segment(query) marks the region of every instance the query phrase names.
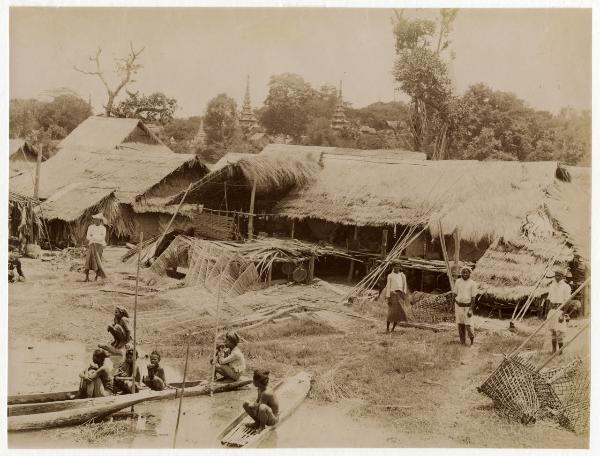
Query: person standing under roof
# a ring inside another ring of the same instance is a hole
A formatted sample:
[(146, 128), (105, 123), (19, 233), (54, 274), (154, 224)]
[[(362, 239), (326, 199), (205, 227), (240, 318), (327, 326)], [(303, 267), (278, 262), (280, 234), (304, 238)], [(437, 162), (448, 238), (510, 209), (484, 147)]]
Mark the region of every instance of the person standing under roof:
[(466, 343), (466, 334), (468, 334), (471, 345), (473, 345), (474, 339), (474, 333), (472, 327), (472, 321), (473, 311), (477, 289), (477, 283), (470, 278), (471, 270), (467, 267), (461, 268), (461, 276), (455, 282), (453, 291), (455, 295), (455, 316), (459, 334), (460, 341), (464, 346)]
[(106, 278), (106, 274), (103, 267), (102, 258), (103, 250), (106, 245), (106, 228), (103, 224), (107, 221), (101, 212), (92, 216), (93, 224), (88, 227), (86, 238), (88, 242), (88, 250), (84, 268), (85, 272), (85, 282), (89, 281), (89, 271), (92, 270), (96, 272), (95, 281), (99, 277)]
[(548, 294), (545, 307), (548, 309), (547, 317), (552, 343), (552, 353), (555, 353), (558, 345), (558, 349), (561, 350), (563, 345), (563, 338), (566, 331), (566, 326), (568, 319), (568, 315), (558, 308), (569, 300), (571, 293), (571, 288), (564, 280), (564, 276), (562, 270), (554, 270), (554, 279), (548, 289)]
[(408, 289), (406, 277), (402, 271), (399, 262), (395, 261), (393, 264), (393, 268), (387, 278), (386, 291), (386, 296), (388, 307), (388, 311), (386, 323), (386, 332), (390, 332), (390, 323), (393, 323), (391, 331), (393, 332), (398, 322), (404, 322), (408, 321), (406, 313), (403, 306), (405, 304), (408, 294)]

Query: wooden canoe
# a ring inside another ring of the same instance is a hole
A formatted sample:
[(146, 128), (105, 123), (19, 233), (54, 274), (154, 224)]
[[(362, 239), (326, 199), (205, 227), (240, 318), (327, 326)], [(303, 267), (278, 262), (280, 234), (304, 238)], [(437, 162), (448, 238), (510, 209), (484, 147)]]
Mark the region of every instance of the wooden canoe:
[[(78, 390), (73, 391), (68, 391), (47, 393), (20, 394), (8, 396), (7, 405), (28, 404), (37, 404), (50, 402), (63, 401), (78, 399)], [(202, 380), (197, 380), (193, 381), (185, 381), (186, 388), (196, 386), (206, 381)], [(170, 384), (172, 387), (180, 388), (182, 384), (181, 382), (175, 382)]]
[[(67, 399), (63, 400), (33, 402), (29, 401), (24, 403), (9, 404), (7, 408), (7, 416), (16, 416), (30, 414), (44, 413), (84, 407), (96, 404), (106, 398), (78, 398), (78, 391), (73, 392), (57, 393), (49, 393), (48, 396), (52, 397), (62, 397), (66, 395)], [(185, 381), (186, 389), (208, 383), (204, 380), (198, 380), (194, 381)], [(151, 390), (143, 386), (138, 394), (147, 393)], [(178, 382), (170, 385), (174, 388), (181, 388), (182, 383)], [(32, 400), (39, 394), (30, 395)], [(116, 396), (107, 396), (111, 398)], [(47, 396), (43, 396), (45, 400)], [(161, 392), (166, 392), (166, 389)]]
[[(160, 391), (145, 390), (135, 394), (111, 396), (89, 399), (75, 399), (83, 405), (62, 410), (13, 416), (9, 416), (7, 420), (7, 431), (22, 431), (44, 429), (81, 424), (96, 418), (100, 418), (141, 402), (176, 398), (181, 396), (181, 388), (172, 388)], [(251, 383), (250, 379), (246, 378), (238, 381), (229, 383), (221, 382), (214, 383), (213, 392), (217, 393), (235, 390)], [(184, 397), (191, 397), (210, 394), (211, 387), (208, 381), (184, 390)]]
[(312, 376), (305, 372), (300, 372), (294, 376), (284, 380), (277, 385), (274, 389), (277, 395), (280, 406), (279, 421), (275, 426), (267, 427), (260, 432), (255, 428), (250, 426), (255, 422), (244, 411), (226, 427), (218, 436), (217, 440), (219, 445), (224, 447), (241, 448), (256, 448), (269, 434), (273, 430), (289, 417), (304, 400), (310, 390)]

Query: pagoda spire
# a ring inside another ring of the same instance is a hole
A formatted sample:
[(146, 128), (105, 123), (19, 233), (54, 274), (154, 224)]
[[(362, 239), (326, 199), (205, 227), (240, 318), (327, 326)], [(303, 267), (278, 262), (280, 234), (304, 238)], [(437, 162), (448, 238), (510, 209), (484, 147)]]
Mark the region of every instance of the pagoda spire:
[(250, 92), (250, 78), (247, 74), (247, 81), (246, 88), (242, 110), (240, 117), (239, 123), (242, 128), (248, 130), (254, 127), (257, 123), (257, 121), (253, 111), (252, 110)]
[(342, 81), (340, 80), (339, 90), (338, 95), (338, 100), (337, 104), (331, 124), (331, 128), (335, 130), (341, 130), (349, 124), (349, 123), (345, 116), (345, 112), (342, 93)]

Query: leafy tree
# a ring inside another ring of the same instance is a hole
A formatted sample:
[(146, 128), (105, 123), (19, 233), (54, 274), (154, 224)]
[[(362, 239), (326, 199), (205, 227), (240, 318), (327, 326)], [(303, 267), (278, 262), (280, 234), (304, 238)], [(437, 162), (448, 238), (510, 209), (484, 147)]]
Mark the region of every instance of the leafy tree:
[(235, 100), (223, 93), (210, 100), (207, 106), (205, 115), (204, 128), (207, 135), (207, 144), (227, 142), (226, 141), (231, 139), (235, 131), (237, 123), (237, 106)]
[(113, 113), (113, 106), (116, 98), (122, 90), (128, 85), (135, 82), (134, 77), (143, 66), (136, 61), (145, 48), (136, 51), (132, 43), (130, 43), (130, 52), (125, 58), (116, 59), (115, 64), (115, 74), (119, 77), (119, 82), (111, 87), (108, 82), (107, 78), (104, 71), (101, 66), (100, 57), (102, 51), (99, 46), (95, 56), (89, 57), (89, 60), (94, 63), (94, 68), (87, 70), (83, 70), (76, 66), (73, 67), (74, 70), (84, 74), (97, 77), (102, 83), (107, 93), (107, 101), (105, 107), (105, 116), (110, 117)]
[(145, 122), (157, 122), (164, 125), (171, 121), (177, 108), (177, 102), (174, 98), (170, 98), (158, 91), (147, 96), (139, 93), (139, 91), (135, 92), (126, 91), (129, 97), (112, 108), (111, 115), (115, 117), (134, 118), (138, 118)]
[(9, 106), (9, 134), (11, 138), (25, 138), (35, 134), (40, 137), (45, 136), (52, 140), (60, 140), (67, 136), (75, 127), (92, 114), (89, 104), (78, 96), (67, 94), (58, 94), (49, 102), (32, 99), (11, 99)]
[(90, 106), (88, 102), (77, 96), (71, 95), (59, 95), (50, 102), (43, 105), (38, 115), (38, 120), (41, 127), (45, 129), (54, 129), (57, 133), (53, 134), (53, 139), (61, 139), (67, 135), (83, 121), (93, 114)]
[(178, 142), (185, 141), (189, 141), (193, 140), (197, 133), (201, 122), (199, 117), (192, 117), (185, 119), (181, 119), (175, 118), (173, 119), (163, 127), (163, 132), (165, 137), (170, 139), (171, 138)]
[(298, 138), (305, 133), (307, 126), (311, 119), (311, 111), (315, 111), (314, 101), (319, 98), (318, 93), (300, 75), (289, 73), (270, 76), (269, 91), (265, 103), (265, 108), (261, 117), (261, 123), (270, 134), (286, 134)]
[[(409, 123), (413, 140), (413, 149), (420, 151), (434, 144), (434, 156), (443, 156), (443, 151), (435, 150), (446, 143), (445, 138), (448, 132), (449, 104), (451, 100), (452, 90), (446, 63), (441, 59), (440, 53), (449, 47), (448, 37), (458, 10), (441, 10), (440, 15), (439, 31), (436, 48), (432, 48), (436, 29), (435, 22), (422, 19), (410, 20), (404, 17), (402, 13), (396, 13), (396, 21), (394, 27), (395, 44), (398, 57), (394, 65), (393, 74), (401, 89), (411, 98)], [(433, 138), (436, 134), (444, 138)]]

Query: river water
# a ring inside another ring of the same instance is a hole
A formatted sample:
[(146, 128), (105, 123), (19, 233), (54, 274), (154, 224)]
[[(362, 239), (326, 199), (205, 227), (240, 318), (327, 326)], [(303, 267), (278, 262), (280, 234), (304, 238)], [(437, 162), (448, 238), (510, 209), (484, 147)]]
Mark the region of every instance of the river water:
[[(360, 402), (350, 401), (334, 404), (324, 404), (308, 399), (287, 420), (269, 433), (262, 446), (267, 448), (322, 447), (393, 447), (397, 437), (372, 420), (358, 419), (351, 416), (354, 409), (361, 406)], [(39, 342), (33, 343), (11, 343), (9, 350), (9, 371), (8, 394), (69, 390), (77, 389), (77, 375), (90, 361), (90, 354), (93, 348), (74, 342)], [(242, 402), (255, 399), (256, 393), (252, 387), (246, 387), (241, 390), (201, 397), (184, 398), (177, 439), (177, 448), (203, 448), (218, 447), (220, 443), (215, 440), (222, 429), (240, 413)], [(179, 400), (166, 400), (135, 405), (137, 417), (130, 420), (131, 432), (126, 438), (115, 440), (109, 437), (95, 441), (93, 447), (160, 448), (172, 448)], [(79, 448), (91, 445), (83, 440), (75, 427), (8, 434), (8, 443), (10, 448)], [(181, 379), (181, 373), (169, 365), (168, 360), (162, 360), (168, 379)]]

